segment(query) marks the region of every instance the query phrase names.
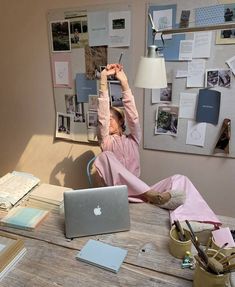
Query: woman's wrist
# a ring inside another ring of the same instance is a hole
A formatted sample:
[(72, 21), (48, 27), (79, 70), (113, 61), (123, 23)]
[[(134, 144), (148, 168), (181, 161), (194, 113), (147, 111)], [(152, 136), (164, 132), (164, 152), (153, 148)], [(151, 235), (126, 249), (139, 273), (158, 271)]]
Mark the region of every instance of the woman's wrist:
[(121, 82), (122, 91), (130, 90), (129, 89), (129, 85), (127, 81), (123, 81), (125, 82)]
[(107, 80), (107, 76), (105, 75), (101, 75), (100, 84), (100, 90), (102, 91), (106, 91), (108, 89)]

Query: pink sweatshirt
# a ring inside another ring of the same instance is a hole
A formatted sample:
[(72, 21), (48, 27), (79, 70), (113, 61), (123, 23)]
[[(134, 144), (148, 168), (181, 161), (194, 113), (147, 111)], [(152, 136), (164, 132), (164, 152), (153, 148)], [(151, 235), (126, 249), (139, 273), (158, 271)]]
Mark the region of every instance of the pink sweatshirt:
[(121, 137), (117, 135), (109, 135), (110, 109), (109, 98), (108, 91), (104, 93), (100, 92), (100, 96), (98, 100), (98, 108), (99, 130), (99, 139), (102, 151), (109, 151), (113, 152), (116, 157), (121, 164), (133, 174), (138, 177), (140, 176), (139, 146), (141, 138), (141, 132), (138, 113), (135, 104), (134, 98), (130, 89), (122, 93), (123, 97), (123, 103), (125, 112), (126, 122), (128, 126), (130, 133), (129, 135), (122, 135)]

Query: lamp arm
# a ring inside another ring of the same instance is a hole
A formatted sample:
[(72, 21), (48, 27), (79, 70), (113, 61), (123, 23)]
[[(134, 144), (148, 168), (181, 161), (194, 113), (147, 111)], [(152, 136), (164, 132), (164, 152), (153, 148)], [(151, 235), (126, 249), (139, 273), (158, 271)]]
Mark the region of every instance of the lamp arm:
[(192, 27), (182, 28), (178, 28), (166, 30), (159, 30), (155, 32), (157, 33), (161, 33), (165, 35), (168, 34), (176, 34), (190, 32), (210, 31), (213, 30), (219, 30), (234, 29), (235, 27), (235, 23), (222, 23), (222, 24), (203, 26)]
[(151, 13), (148, 14), (151, 25), (152, 31), (152, 42), (154, 46), (155, 36), (158, 32), (155, 27), (155, 25), (153, 21)]

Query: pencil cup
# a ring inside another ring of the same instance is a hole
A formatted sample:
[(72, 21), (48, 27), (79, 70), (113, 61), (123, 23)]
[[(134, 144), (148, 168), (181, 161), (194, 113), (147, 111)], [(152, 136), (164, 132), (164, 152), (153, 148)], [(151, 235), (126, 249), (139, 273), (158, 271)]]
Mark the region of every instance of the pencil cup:
[[(223, 287), (230, 286), (229, 283), (229, 273), (225, 274), (221, 274), (217, 275), (207, 271), (198, 264), (198, 262), (196, 262), (196, 267), (194, 273), (193, 283), (193, 287), (200, 287), (204, 286), (209, 287)], [(208, 256), (211, 257), (215, 254), (217, 250), (211, 249), (209, 249), (207, 253)], [(225, 256), (221, 253), (216, 256), (216, 259), (218, 259), (218, 260), (223, 258)]]
[(172, 255), (177, 258), (183, 259), (185, 257), (186, 251), (191, 251), (192, 244), (190, 235), (188, 231), (186, 230), (184, 230), (186, 239), (186, 241), (180, 241), (178, 237), (177, 230), (176, 232), (175, 226), (173, 226), (170, 231), (170, 235), (169, 248), (171, 255)]
[[(235, 253), (235, 247), (224, 247), (226, 248), (222, 249), (220, 253), (222, 253), (227, 256), (232, 255), (232, 253)], [(213, 249), (218, 250), (220, 248), (215, 242), (212, 236), (211, 247)]]

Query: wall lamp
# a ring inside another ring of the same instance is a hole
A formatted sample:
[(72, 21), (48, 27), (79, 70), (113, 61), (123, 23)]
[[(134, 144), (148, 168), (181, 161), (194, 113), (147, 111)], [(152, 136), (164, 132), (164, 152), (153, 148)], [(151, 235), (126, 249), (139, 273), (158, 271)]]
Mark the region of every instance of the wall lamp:
[(155, 44), (154, 46), (155, 36), (157, 33), (161, 33), (161, 37), (164, 44), (162, 36), (168, 34), (177, 34), (191, 32), (195, 32), (217, 30), (222, 30), (231, 29), (235, 28), (235, 23), (225, 23), (214, 25), (202, 26), (182, 28), (178, 28), (166, 30), (156, 30), (152, 18), (151, 14), (149, 12), (148, 16), (151, 23), (152, 29), (153, 45), (149, 46), (146, 57), (141, 57), (138, 67), (135, 80), (135, 86), (141, 88), (155, 89), (166, 88), (167, 86), (167, 81), (165, 63), (165, 59), (159, 53), (159, 49)]

